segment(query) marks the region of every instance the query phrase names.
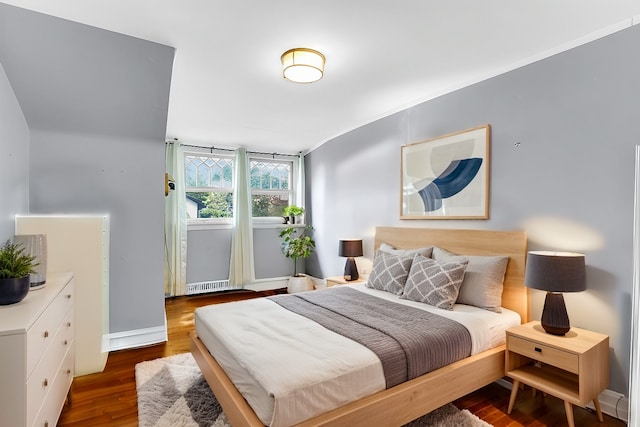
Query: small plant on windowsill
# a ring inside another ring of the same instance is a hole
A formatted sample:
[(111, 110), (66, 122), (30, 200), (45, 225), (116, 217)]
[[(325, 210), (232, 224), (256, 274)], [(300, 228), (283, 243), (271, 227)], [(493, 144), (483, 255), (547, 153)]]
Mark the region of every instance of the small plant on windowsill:
[(297, 229), (293, 227), (289, 227), (281, 231), (279, 235), (282, 239), (281, 248), (284, 255), (289, 258), (293, 259), (294, 265), (294, 275), (290, 279), (288, 289), (289, 293), (307, 290), (311, 290), (314, 288), (313, 281), (307, 276), (298, 273), (297, 269), (298, 259), (304, 259), (310, 256), (311, 252), (315, 247), (315, 241), (306, 233), (314, 228), (309, 225), (302, 229)]
[(295, 224), (296, 222), (296, 217), (298, 217), (302, 215), (305, 211), (304, 207), (300, 207), (293, 205), (289, 205), (291, 206), (286, 206), (283, 211), (283, 215), (286, 221), (288, 219), (291, 224)]

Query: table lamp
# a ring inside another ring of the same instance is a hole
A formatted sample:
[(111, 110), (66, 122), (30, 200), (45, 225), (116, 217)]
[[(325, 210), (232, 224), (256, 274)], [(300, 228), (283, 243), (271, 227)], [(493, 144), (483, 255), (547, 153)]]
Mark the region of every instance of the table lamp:
[(339, 240), (339, 256), (347, 258), (344, 271), (344, 279), (348, 281), (358, 280), (359, 276), (354, 257), (363, 256), (363, 251), (362, 240), (354, 239), (347, 240)]
[(547, 333), (555, 335), (564, 335), (571, 329), (562, 292), (577, 292), (586, 290), (585, 269), (585, 255), (577, 253), (562, 252), (528, 251), (525, 278), (526, 287), (547, 291), (541, 321), (541, 325)]

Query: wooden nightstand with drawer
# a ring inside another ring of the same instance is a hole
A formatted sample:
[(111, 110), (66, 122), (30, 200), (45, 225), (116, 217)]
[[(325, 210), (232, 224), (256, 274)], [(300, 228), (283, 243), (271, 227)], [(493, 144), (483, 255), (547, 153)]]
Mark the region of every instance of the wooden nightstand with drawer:
[(506, 342), (506, 375), (514, 380), (507, 413), (511, 413), (521, 383), (564, 400), (564, 403), (569, 427), (574, 427), (573, 410), (572, 405), (584, 406), (593, 401), (599, 420), (603, 423), (603, 417), (597, 396), (609, 385), (609, 338), (605, 335), (573, 327), (565, 336), (557, 336), (546, 333), (538, 321), (507, 329)]
[(366, 280), (361, 277), (358, 279), (351, 281), (349, 281), (345, 280), (343, 276), (331, 276), (333, 277), (328, 277), (325, 279), (327, 287), (330, 287), (338, 285), (350, 284), (363, 282)]

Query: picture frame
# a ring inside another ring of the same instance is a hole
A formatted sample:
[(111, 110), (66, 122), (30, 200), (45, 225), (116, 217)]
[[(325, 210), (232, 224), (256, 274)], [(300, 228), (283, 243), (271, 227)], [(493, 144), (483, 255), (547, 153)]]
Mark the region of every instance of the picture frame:
[(486, 124), (419, 142), (401, 145), (401, 182), (400, 219), (489, 219), (490, 124)]

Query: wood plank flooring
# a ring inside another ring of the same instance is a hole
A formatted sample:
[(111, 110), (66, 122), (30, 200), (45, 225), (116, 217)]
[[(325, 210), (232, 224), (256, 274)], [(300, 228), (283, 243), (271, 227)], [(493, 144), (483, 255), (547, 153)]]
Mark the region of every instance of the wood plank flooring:
[[(104, 372), (75, 378), (72, 386), (70, 403), (65, 405), (58, 426), (88, 427), (93, 426), (138, 426), (134, 368), (137, 363), (189, 351), (189, 332), (193, 329), (194, 309), (200, 306), (251, 298), (275, 293), (233, 292), (208, 295), (167, 299), (165, 304), (168, 324), (168, 343), (135, 349), (110, 352)], [(520, 392), (511, 416), (506, 414), (510, 391), (494, 383), (455, 401), (455, 405), (462, 409), (467, 409), (482, 419), (497, 427), (520, 427), (567, 426), (563, 403), (558, 399), (538, 393), (534, 398), (532, 393), (524, 391)], [(624, 422), (605, 415), (605, 423), (599, 423), (595, 414), (585, 409), (575, 407), (574, 412), (576, 426), (586, 427), (599, 426), (626, 427)]]

